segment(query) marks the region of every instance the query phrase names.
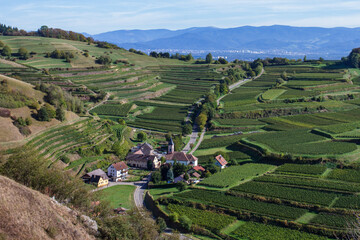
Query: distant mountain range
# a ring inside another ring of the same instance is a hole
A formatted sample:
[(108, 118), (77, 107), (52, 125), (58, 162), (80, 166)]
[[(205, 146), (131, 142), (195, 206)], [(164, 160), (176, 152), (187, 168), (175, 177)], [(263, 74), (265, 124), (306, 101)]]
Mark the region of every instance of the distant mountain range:
[(94, 39), (102, 41), (107, 41), (118, 45), (127, 49), (133, 48), (147, 52), (154, 51), (160, 51), (174, 53), (186, 53), (191, 52), (196, 57), (200, 57), (204, 58), (208, 52), (212, 52), (215, 57), (223, 56), (232, 59), (236, 58), (250, 60), (260, 57), (261, 58), (279, 56), (293, 58), (302, 58), (305, 54), (309, 58), (339, 59), (344, 56), (347, 56), (352, 49), (356, 47), (360, 47), (360, 28), (344, 28), (296, 27), (275, 25), (271, 26), (256, 27), (248, 26), (226, 29), (210, 27), (191, 28), (173, 31), (165, 29), (145, 30), (121, 30), (92, 35)]

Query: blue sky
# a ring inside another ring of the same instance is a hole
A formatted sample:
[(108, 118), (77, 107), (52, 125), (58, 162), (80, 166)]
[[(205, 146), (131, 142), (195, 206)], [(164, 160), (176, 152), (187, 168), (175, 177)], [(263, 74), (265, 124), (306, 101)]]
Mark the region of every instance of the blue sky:
[(86, 0), (46, 0), (0, 0), (1, 7), (0, 16), (0, 23), (13, 26), (17, 26), (26, 30), (35, 30), (43, 25), (92, 34), (121, 29), (154, 29), (158, 28), (177, 29), (210, 26), (224, 28), (248, 25), (255, 26), (266, 26), (275, 24), (296, 26), (345, 27), (360, 27), (360, 5), (358, 0), (235, 0), (152, 0)]

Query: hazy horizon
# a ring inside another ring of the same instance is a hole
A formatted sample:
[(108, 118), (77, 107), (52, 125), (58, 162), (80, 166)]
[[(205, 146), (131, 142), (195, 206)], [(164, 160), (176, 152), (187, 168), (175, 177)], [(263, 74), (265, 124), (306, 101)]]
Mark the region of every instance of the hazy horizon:
[(263, 26), (282, 25), (298, 27), (346, 27), (351, 28), (360, 27), (360, 5), (357, 1), (351, 0), (339, 1), (341, 0), (314, 1), (306, 0), (302, 1), (292, 0), (260, 0), (255, 2), (248, 0), (228, 0), (220, 4), (214, 0), (186, 0), (179, 2), (169, 2), (164, 0), (148, 2), (143, 0), (135, 1), (120, 1), (111, 0), (104, 2), (78, 0), (76, 2), (68, 0), (58, 1), (53, 0), (47, 1), (35, 0), (30, 3), (24, 0), (6, 2), (2, 7), (0, 15), (0, 22), (9, 25), (18, 27), (27, 30), (36, 30), (42, 25), (80, 32), (85, 32), (93, 35), (99, 33), (120, 30), (130, 30), (137, 29), (141, 30), (162, 29), (176, 30), (194, 27), (204, 27), (213, 26), (219, 28), (232, 28), (242, 26)]

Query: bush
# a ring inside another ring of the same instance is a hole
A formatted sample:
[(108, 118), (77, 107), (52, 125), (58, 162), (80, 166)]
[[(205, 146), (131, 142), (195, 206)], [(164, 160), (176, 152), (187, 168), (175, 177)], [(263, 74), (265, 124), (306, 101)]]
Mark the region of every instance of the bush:
[(109, 56), (103, 55), (104, 56), (99, 56), (101, 57), (97, 58), (96, 63), (104, 65), (110, 65), (112, 61), (112, 60)]
[(151, 179), (154, 184), (156, 184), (160, 182), (161, 182), (161, 173), (157, 171), (153, 173), (152, 172)]
[(179, 220), (179, 214), (177, 213), (173, 213), (169, 215), (170, 220), (173, 222), (178, 222)]
[(187, 186), (187, 184), (186, 183), (181, 181), (182, 182), (178, 182), (176, 185), (176, 188), (181, 192), (185, 190), (186, 190)]
[(60, 160), (66, 164), (68, 164), (70, 162), (70, 158), (68, 156), (64, 155), (60, 157)]
[(156, 222), (159, 227), (159, 232), (163, 232), (167, 227), (165, 220), (163, 218), (159, 217), (160, 218), (157, 218)]
[(29, 53), (27, 49), (23, 47), (21, 47), (20, 49), (19, 47), (18, 54), (20, 58), (20, 59), (27, 60), (29, 57)]
[(145, 141), (147, 138), (147, 134), (144, 132), (142, 131), (138, 133), (137, 136), (137, 140), (141, 142)]
[(179, 218), (179, 221), (182, 227), (187, 230), (190, 230), (192, 225), (192, 222), (187, 216), (183, 215)]

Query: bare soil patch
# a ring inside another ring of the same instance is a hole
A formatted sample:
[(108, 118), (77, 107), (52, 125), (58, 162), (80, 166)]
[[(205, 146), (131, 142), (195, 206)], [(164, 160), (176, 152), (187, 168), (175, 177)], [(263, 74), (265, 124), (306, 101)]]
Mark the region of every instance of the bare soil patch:
[(0, 63), (6, 64), (17, 68), (26, 68), (26, 67), (22, 65), (12, 61), (10, 61), (3, 59), (0, 58)]
[[(6, 177), (0, 176), (0, 204), (0, 218), (7, 221), (1, 221), (0, 226), (0, 232), (7, 240), (24, 239), (42, 239), (46, 240), (57, 239), (85, 239), (95, 239), (93, 235), (88, 234), (85, 227), (78, 221), (78, 213), (66, 207), (59, 204), (52, 200), (47, 196), (24, 186)], [(50, 230), (55, 236), (53, 237), (49, 234)]]

